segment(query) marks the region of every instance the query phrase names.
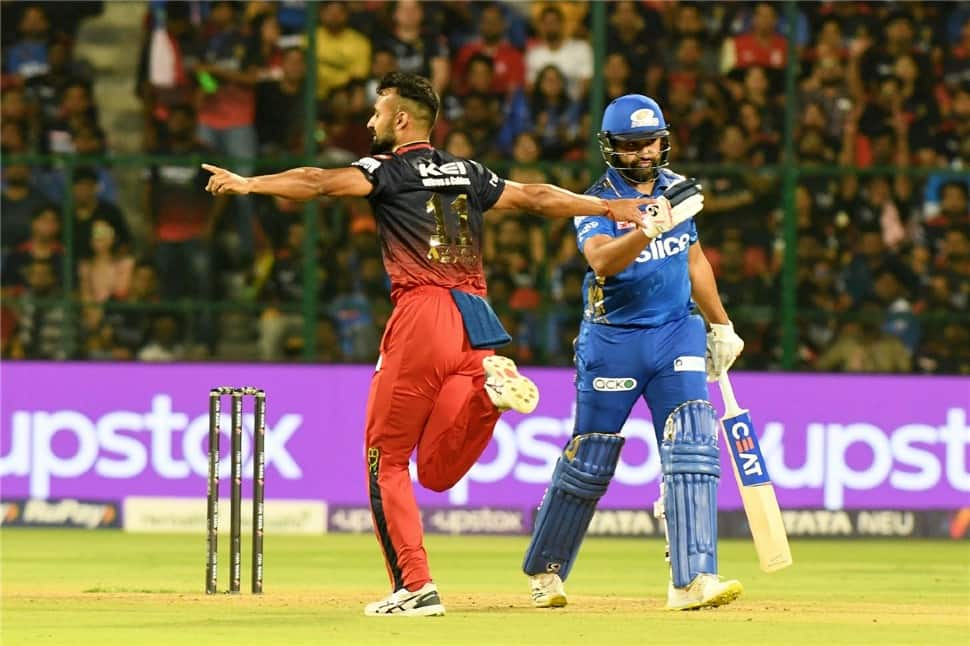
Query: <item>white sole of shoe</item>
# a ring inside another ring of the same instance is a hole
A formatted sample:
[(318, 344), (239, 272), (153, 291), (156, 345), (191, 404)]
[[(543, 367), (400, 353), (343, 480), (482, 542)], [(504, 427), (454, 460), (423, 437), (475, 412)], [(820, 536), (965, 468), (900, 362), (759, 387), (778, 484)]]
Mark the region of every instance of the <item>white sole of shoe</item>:
[(567, 599), (565, 595), (554, 594), (546, 597), (542, 601), (536, 600), (533, 601), (534, 607), (539, 608), (559, 608), (567, 606)]
[(736, 600), (741, 594), (743, 589), (739, 583), (734, 585), (729, 585), (717, 594), (711, 597), (692, 604), (681, 606), (666, 606), (666, 609), (675, 611), (682, 610), (697, 610), (705, 608), (712, 608), (726, 605)]
[(411, 609), (406, 611), (393, 613), (381, 613), (369, 614), (365, 612), (365, 616), (380, 617), (420, 617), (441, 616), (445, 616), (445, 607), (441, 604), (436, 604), (419, 608)]
[(497, 355), (492, 355), (483, 359), (483, 364), (486, 374), (486, 378), (496, 375), (501, 375), (503, 379), (503, 386), (502, 397), (510, 409), (525, 414), (533, 412), (537, 406), (539, 399), (538, 387), (529, 379), (521, 375), (518, 371), (514, 361), (506, 357)]

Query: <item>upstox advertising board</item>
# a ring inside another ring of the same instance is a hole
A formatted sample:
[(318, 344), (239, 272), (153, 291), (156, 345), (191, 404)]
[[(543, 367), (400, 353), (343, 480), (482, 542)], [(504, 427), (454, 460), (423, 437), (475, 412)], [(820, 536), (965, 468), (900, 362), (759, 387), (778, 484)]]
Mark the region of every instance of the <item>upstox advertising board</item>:
[[(4, 499), (80, 499), (117, 502), (128, 496), (204, 497), (206, 486), (207, 391), (218, 385), (255, 385), (267, 391), (266, 490), (269, 499), (318, 500), (337, 507), (367, 505), (362, 422), (372, 367), (342, 366), (3, 362), (0, 402), (0, 488)], [(856, 376), (739, 373), (732, 377), (739, 397), (750, 410), (761, 435), (761, 448), (783, 509), (955, 509), (968, 506), (970, 495), (970, 379), (958, 377)], [(572, 431), (574, 393), (571, 369), (524, 369), (540, 385), (541, 401), (533, 415), (504, 414), (491, 442), (468, 476), (449, 492), (433, 493), (414, 484), (420, 504), (433, 508), (533, 509), (541, 498), (555, 462)], [(656, 499), (660, 462), (648, 409), (640, 402), (623, 432), (628, 438), (613, 482), (600, 507), (640, 510)], [(250, 478), (252, 411), (246, 402), (243, 472)], [(722, 510), (741, 508), (736, 486), (720, 487)], [(228, 406), (223, 406), (223, 479), (228, 475)], [(719, 394), (712, 392), (712, 402), (722, 411)], [(723, 473), (730, 473), (725, 449)]]

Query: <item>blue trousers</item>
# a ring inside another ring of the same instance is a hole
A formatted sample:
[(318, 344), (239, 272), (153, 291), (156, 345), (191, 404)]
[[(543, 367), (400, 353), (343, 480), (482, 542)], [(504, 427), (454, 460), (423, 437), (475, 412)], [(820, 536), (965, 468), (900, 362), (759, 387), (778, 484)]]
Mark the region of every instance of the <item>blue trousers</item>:
[(644, 397), (651, 413), (658, 444), (662, 440), (664, 422), (671, 411), (685, 401), (709, 398), (705, 369), (706, 334), (701, 316), (692, 315), (654, 328), (621, 327), (583, 322), (576, 343), (576, 369), (577, 407), (574, 434), (619, 432), (626, 421), (638, 397)]

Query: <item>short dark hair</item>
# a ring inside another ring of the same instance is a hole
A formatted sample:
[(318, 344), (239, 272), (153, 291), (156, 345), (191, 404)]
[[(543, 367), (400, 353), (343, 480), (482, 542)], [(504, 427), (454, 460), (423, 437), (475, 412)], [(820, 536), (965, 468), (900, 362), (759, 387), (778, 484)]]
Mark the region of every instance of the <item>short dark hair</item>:
[(965, 182), (950, 180), (941, 184), (940, 189), (940, 196), (942, 197), (943, 192), (947, 189), (954, 188), (962, 194), (965, 200), (970, 198), (970, 190)]
[(99, 182), (99, 176), (97, 170), (91, 166), (80, 166), (75, 169), (73, 176), (73, 185), (84, 181)]
[(400, 97), (413, 101), (423, 108), (426, 113), (415, 115), (426, 120), (430, 126), (434, 124), (438, 114), (440, 102), (429, 80), (417, 74), (396, 71), (389, 73), (382, 78), (377, 89), (377, 95), (381, 94), (386, 90), (394, 89)]

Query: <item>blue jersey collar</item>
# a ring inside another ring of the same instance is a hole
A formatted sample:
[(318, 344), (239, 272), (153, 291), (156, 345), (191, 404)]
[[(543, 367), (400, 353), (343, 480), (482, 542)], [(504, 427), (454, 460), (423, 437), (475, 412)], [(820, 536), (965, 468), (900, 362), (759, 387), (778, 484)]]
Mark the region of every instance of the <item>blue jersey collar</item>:
[[(606, 186), (606, 192), (615, 194), (613, 190), (610, 190), (610, 185), (618, 192), (620, 198), (632, 198), (641, 197), (641, 193), (628, 183), (622, 175), (616, 170), (609, 167), (603, 177), (603, 182)], [(654, 184), (654, 189), (652, 194), (645, 197), (656, 197), (663, 193), (672, 183), (673, 178), (665, 170), (661, 169)]]

